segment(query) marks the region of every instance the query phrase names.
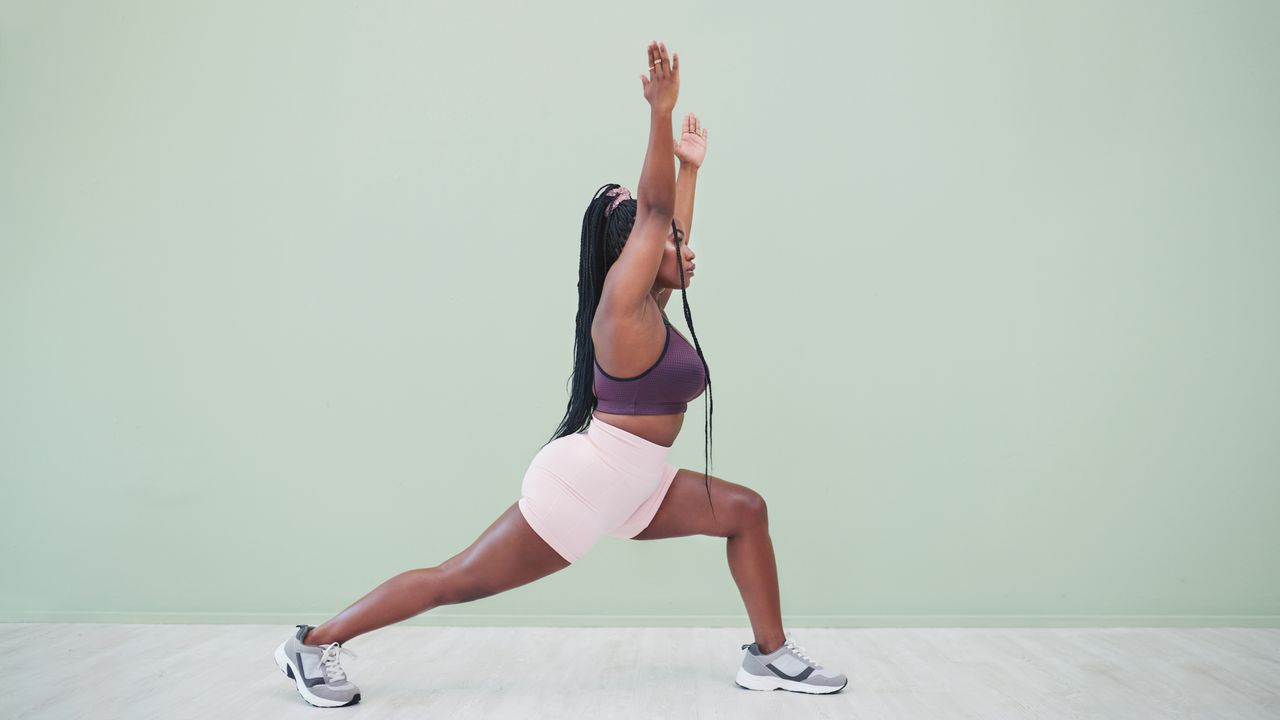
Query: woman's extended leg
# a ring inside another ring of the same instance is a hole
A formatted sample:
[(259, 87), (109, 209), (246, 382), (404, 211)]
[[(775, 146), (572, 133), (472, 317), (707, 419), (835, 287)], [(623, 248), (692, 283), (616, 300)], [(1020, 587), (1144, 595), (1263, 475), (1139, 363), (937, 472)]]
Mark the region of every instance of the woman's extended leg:
[(441, 605), (461, 603), (493, 595), (533, 581), (567, 567), (570, 563), (533, 531), (518, 508), (518, 503), (513, 503), (466, 549), (435, 567), (409, 570), (387, 580), (333, 618), (309, 631), (303, 642), (313, 645), (347, 641), (361, 634), (404, 620)]
[(696, 535), (727, 537), (727, 555), (731, 573), (739, 589), (752, 625), (755, 640), (764, 654), (782, 646), (786, 639), (782, 625), (776, 563), (768, 528), (766, 503), (760, 494), (749, 488), (709, 475), (710, 493), (716, 514), (714, 520), (702, 472), (680, 468), (651, 523), (632, 539), (651, 540)]

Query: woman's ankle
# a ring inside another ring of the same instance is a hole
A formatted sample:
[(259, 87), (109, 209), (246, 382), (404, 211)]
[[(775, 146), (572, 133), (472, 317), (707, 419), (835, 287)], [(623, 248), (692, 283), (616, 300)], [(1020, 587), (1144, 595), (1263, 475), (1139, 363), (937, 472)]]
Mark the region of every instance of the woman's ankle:
[(782, 647), (785, 643), (785, 638), (774, 641), (762, 642), (758, 640), (756, 642), (758, 648), (761, 654), (768, 654), (773, 652)]
[(301, 640), (302, 644), (316, 646), (328, 644), (331, 642), (322, 635), (318, 633), (319, 628), (315, 627), (311, 627)]

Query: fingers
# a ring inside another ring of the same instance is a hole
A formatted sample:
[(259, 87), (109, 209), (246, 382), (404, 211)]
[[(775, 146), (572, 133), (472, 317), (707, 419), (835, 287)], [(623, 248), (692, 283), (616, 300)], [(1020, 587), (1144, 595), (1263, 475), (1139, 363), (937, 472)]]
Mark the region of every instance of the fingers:
[(699, 135), (704, 138), (707, 136), (706, 129), (701, 126), (700, 120), (694, 113), (690, 112), (684, 118), (682, 129), (682, 133), (689, 133)]
[(659, 70), (659, 78), (664, 79), (668, 78), (670, 71), (670, 62), (664, 42), (658, 42), (658, 59), (660, 63), (656, 69)]
[(645, 85), (646, 92), (650, 83), (654, 81), (673, 81), (678, 83), (679, 73), (679, 59), (678, 54), (671, 54), (664, 43), (656, 40), (650, 42), (647, 48), (647, 52), (649, 63), (649, 74), (648, 81)]
[(650, 81), (661, 80), (663, 76), (664, 67), (661, 61), (661, 48), (656, 40), (650, 42), (649, 49), (649, 63)]

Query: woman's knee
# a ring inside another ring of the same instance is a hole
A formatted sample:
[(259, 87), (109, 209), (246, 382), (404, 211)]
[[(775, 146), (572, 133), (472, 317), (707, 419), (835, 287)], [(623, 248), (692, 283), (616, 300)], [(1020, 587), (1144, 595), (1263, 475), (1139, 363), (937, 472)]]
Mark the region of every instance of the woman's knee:
[(767, 527), (768, 520), (767, 513), (767, 503), (761, 494), (750, 488), (739, 486), (740, 490), (735, 491), (733, 499), (734, 514), (739, 528), (760, 527)]

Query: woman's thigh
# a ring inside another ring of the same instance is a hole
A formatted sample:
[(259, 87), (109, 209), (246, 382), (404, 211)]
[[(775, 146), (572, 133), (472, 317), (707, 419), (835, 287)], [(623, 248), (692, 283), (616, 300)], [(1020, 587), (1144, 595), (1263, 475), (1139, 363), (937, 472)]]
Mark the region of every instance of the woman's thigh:
[(548, 544), (532, 529), (514, 502), (464, 550), (439, 565), (448, 580), (442, 601), (447, 604), (463, 602), (493, 595), (534, 581), (567, 567), (570, 563)]
[(707, 482), (702, 471), (681, 468), (678, 472), (651, 522), (646, 528), (631, 539), (648, 540), (698, 535), (727, 537), (735, 534), (748, 524), (767, 522), (765, 501), (762, 496), (753, 489), (709, 475), (709, 501)]

